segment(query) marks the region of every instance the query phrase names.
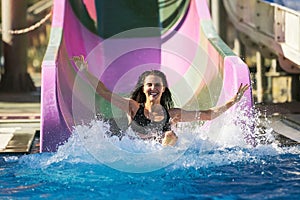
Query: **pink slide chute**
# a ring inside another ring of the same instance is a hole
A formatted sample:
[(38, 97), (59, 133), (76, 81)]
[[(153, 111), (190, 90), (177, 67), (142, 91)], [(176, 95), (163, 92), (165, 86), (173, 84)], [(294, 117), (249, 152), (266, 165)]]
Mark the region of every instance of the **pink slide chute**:
[[(74, 126), (92, 120), (98, 112), (111, 117), (122, 117), (122, 113), (118, 112), (97, 95), (86, 79), (80, 73), (77, 68), (71, 60), (72, 56), (84, 55), (89, 63), (89, 70), (106, 84), (108, 88), (121, 95), (128, 95), (133, 88), (138, 76), (145, 70), (157, 69), (163, 71), (167, 76), (169, 84), (176, 105), (188, 109), (204, 109), (209, 107), (223, 104), (233, 96), (241, 83), (250, 84), (250, 78), (247, 65), (231, 51), (215, 32), (212, 23), (206, 0), (192, 0), (188, 2), (185, 12), (173, 26), (158, 36), (154, 36), (159, 28), (148, 27), (129, 30), (107, 39), (102, 38), (88, 30), (75, 14), (73, 8), (68, 0), (54, 0), (52, 26), (49, 44), (42, 66), (41, 152), (53, 152), (70, 137)], [(91, 18), (96, 21), (96, 9), (92, 0), (84, 0), (84, 4)], [(247, 107), (252, 107), (251, 89), (245, 93), (247, 101)], [(150, 36), (143, 36), (146, 31)]]

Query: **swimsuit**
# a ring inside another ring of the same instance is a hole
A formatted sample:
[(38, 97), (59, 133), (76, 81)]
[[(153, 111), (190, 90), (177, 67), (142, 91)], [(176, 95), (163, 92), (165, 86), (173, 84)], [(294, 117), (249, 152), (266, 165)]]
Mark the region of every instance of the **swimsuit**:
[(141, 138), (146, 139), (152, 139), (157, 137), (163, 135), (164, 132), (169, 131), (171, 130), (171, 126), (169, 122), (170, 118), (169, 114), (165, 108), (162, 109), (164, 109), (165, 117), (163, 120), (159, 121), (152, 121), (145, 116), (144, 111), (144, 105), (140, 103), (140, 106), (137, 112), (132, 121), (131, 126), (132, 130), (136, 132)]

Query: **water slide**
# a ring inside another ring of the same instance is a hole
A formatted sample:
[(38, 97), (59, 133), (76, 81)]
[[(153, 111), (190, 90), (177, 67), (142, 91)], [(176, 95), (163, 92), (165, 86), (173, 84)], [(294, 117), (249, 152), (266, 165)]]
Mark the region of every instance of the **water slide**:
[[(52, 24), (49, 43), (42, 65), (42, 82), (40, 152), (53, 152), (71, 136), (74, 126), (88, 123), (97, 116), (115, 120), (119, 126), (123, 126), (122, 121), (124, 114), (97, 95), (90, 84), (71, 60), (72, 56), (84, 55), (88, 62), (90, 72), (103, 81), (109, 89), (120, 95), (127, 96), (135, 85), (138, 76), (145, 70), (157, 69), (162, 71), (167, 75), (168, 81), (176, 106), (188, 109), (204, 109), (223, 104), (233, 96), (241, 83), (250, 84), (250, 78), (247, 65), (231, 51), (215, 32), (206, 0), (186, 0), (174, 1), (170, 0), (158, 1), (119, 1), (121, 5), (108, 3), (112, 1), (76, 0), (54, 0)], [(245, 101), (246, 109), (252, 107), (252, 100), (251, 89), (245, 93)], [(205, 123), (204, 128), (214, 121)]]
[(300, 74), (300, 34), (299, 36), (300, 28), (300, 4), (298, 0), (270, 0), (266, 1), (260, 0), (259, 1), (255, 0), (224, 0), (224, 5), (230, 19), (236, 28), (240, 33), (241, 39), (246, 45), (250, 47), (256, 44), (256, 49), (259, 49), (266, 58), (277, 58), (281, 66), (286, 72), (294, 74)]

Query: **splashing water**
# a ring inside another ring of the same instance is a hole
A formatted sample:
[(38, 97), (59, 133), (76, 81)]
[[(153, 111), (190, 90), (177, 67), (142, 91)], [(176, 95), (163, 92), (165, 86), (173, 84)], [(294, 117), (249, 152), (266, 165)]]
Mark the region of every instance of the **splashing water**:
[[(180, 163), (185, 163), (183, 167), (192, 166), (195, 161), (204, 156), (210, 156), (210, 151), (223, 150), (229, 148), (236, 148), (240, 149), (238, 154), (241, 154), (241, 160), (245, 159), (242, 149), (257, 149), (267, 144), (273, 144), (275, 140), (272, 134), (272, 130), (267, 119), (264, 117), (254, 107), (251, 111), (245, 110), (245, 98), (237, 106), (233, 113), (228, 111), (212, 122), (202, 122), (182, 123), (172, 128), (180, 138), (174, 147), (164, 147), (155, 141), (148, 141), (130, 138), (134, 134), (129, 128), (122, 138), (115, 136), (110, 137), (111, 133), (109, 124), (101, 120), (92, 120), (89, 124), (79, 125), (75, 127), (72, 135), (64, 145), (60, 146), (57, 152), (47, 161), (46, 165), (67, 160), (74, 162), (100, 163), (117, 170), (127, 172), (141, 173), (154, 171), (163, 168), (180, 160)], [(228, 161), (232, 160), (232, 156), (227, 155)], [(186, 158), (191, 162), (188, 165)], [(202, 167), (197, 162), (197, 166)], [(219, 159), (215, 154), (215, 158)]]
[[(0, 160), (0, 198), (29, 198), (33, 199), (48, 198), (76, 198), (121, 199), (162, 199), (187, 198), (206, 199), (212, 197), (234, 199), (291, 199), (299, 197), (300, 193), (296, 188), (300, 179), (300, 150), (298, 146), (281, 148), (276, 144), (271, 129), (268, 125), (268, 120), (253, 108), (253, 117), (249, 118), (243, 114), (243, 103), (240, 103), (234, 113), (228, 112), (214, 121), (206, 123), (183, 123), (173, 128), (179, 137), (178, 144), (174, 147), (163, 147), (159, 144), (151, 141), (133, 140), (126, 136), (121, 139), (115, 136), (108, 138), (109, 124), (100, 120), (93, 120), (91, 123), (74, 127), (73, 134), (65, 144), (59, 147), (57, 153), (46, 153), (21, 156), (3, 156)], [(247, 142), (248, 138), (255, 139), (256, 147)], [(284, 186), (285, 193), (281, 192)]]

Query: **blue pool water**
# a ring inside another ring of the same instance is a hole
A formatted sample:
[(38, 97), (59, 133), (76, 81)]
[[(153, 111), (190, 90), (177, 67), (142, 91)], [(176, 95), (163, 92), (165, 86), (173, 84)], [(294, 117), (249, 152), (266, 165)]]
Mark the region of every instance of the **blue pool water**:
[[(122, 199), (298, 199), (300, 195), (300, 146), (288, 147), (280, 147), (270, 133), (270, 128), (265, 128), (265, 133), (258, 145), (254, 147), (245, 142), (245, 129), (241, 129), (241, 123), (230, 121), (237, 116), (228, 113), (218, 119), (218, 123), (223, 125), (216, 127), (217, 135), (212, 124), (210, 130), (198, 130), (200, 125), (191, 124), (187, 126), (177, 127), (177, 133), (181, 137), (177, 146), (162, 149), (167, 155), (161, 155), (160, 148), (157, 144), (141, 141), (134, 141), (103, 138), (99, 142), (98, 134), (105, 129), (105, 124), (99, 120), (87, 126), (83, 125), (75, 128), (74, 134), (66, 144), (62, 145), (56, 153), (45, 153), (20, 156), (0, 156), (0, 199), (39, 199), (43, 198), (52, 199)], [(107, 152), (103, 147), (107, 148), (104, 141), (124, 152), (128, 159), (121, 158), (119, 150), (108, 149)]]
[(19, 157), (2, 157), (0, 170), (0, 199), (24, 199), (38, 199), (42, 198), (53, 199), (90, 199), (94, 198), (99, 199), (298, 199), (300, 195), (300, 160), (299, 147), (281, 148), (268, 146), (255, 149), (249, 149), (237, 147), (233, 148), (217, 148), (198, 157), (198, 149), (191, 149), (176, 162), (160, 170), (147, 173), (125, 173), (111, 168), (86, 158), (73, 157), (70, 155), (63, 159), (52, 163), (46, 164), (48, 160), (57, 155), (48, 153), (30, 155)]
[(300, 1), (298, 0), (265, 0), (265, 1), (277, 3), (278, 4), (289, 8), (297, 11), (300, 11)]

